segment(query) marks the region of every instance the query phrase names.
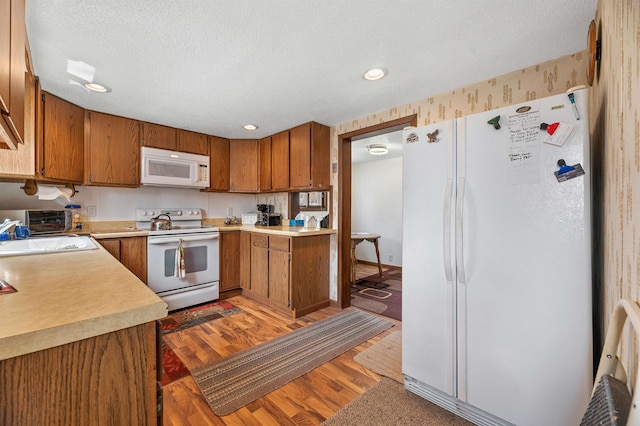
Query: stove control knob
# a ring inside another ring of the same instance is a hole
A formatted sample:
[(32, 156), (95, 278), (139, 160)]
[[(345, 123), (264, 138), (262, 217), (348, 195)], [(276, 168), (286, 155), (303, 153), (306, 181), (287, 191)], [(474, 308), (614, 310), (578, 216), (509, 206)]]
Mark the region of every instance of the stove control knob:
[(187, 214), (189, 215), (193, 215), (194, 214), (193, 211), (188, 211)]
[(184, 213), (180, 210), (176, 211), (176, 216), (180, 216)]

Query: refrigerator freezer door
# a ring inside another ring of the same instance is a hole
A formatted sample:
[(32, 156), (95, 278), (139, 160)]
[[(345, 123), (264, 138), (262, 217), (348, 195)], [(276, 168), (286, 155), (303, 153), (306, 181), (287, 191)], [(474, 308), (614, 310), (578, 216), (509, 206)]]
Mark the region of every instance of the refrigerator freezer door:
[[(575, 92), (582, 119), (577, 120), (567, 95), (560, 95), (462, 118), (457, 121), (459, 134), (466, 134), (465, 140), (458, 139), (458, 163), (463, 165), (466, 179), (463, 211), (465, 283), (458, 284), (458, 382), (460, 399), (512, 423), (524, 426), (577, 424), (588, 403), (592, 375), (591, 320), (590, 214), (587, 102), (587, 90)], [(570, 136), (562, 146), (545, 143), (539, 125), (543, 123), (561, 122), (574, 126)], [(585, 175), (559, 183), (554, 174), (559, 158), (571, 165), (580, 163), (585, 171)], [(498, 131), (487, 122), (499, 114), (501, 127)]]
[(450, 121), (418, 128), (411, 128), (404, 131), (403, 190), (403, 349), (403, 373), (450, 395), (455, 395), (455, 297), (454, 293), (455, 271), (453, 265), (453, 248), (452, 233), (455, 190), (454, 174), (455, 130), (454, 122)]

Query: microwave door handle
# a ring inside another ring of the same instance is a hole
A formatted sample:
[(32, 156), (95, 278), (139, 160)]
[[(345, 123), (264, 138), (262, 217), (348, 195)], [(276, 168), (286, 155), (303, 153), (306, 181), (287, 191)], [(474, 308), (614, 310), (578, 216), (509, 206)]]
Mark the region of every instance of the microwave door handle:
[(217, 235), (197, 236), (171, 237), (169, 238), (148, 238), (148, 244), (153, 244), (155, 245), (173, 243), (177, 243), (181, 240), (184, 242), (200, 241), (211, 240), (215, 240), (219, 239), (219, 234), (215, 234)]

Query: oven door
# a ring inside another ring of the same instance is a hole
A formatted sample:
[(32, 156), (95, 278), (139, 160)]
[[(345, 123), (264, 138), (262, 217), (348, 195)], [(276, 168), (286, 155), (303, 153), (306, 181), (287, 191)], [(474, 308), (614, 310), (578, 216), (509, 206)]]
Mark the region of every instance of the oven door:
[[(190, 287), (219, 281), (219, 233), (208, 233), (162, 236), (149, 236), (147, 254), (147, 277), (148, 285), (154, 292), (159, 294), (184, 290)], [(175, 262), (176, 250), (181, 239), (183, 243), (185, 274), (185, 278), (180, 278), (175, 275)]]

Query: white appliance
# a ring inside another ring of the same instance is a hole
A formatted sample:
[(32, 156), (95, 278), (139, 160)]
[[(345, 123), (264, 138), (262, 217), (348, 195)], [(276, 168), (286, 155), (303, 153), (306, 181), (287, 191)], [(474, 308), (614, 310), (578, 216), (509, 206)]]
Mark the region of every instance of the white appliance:
[[(408, 128), (404, 130), (403, 265), (403, 372), (407, 389), (479, 425), (562, 426), (579, 423), (587, 407), (592, 383), (592, 328), (589, 134), (587, 102), (588, 90), (574, 91), (575, 105), (563, 94), (419, 128)], [(567, 174), (555, 175), (560, 158), (575, 169)], [(540, 128), (540, 123), (558, 125), (553, 136)]]
[(210, 185), (209, 170), (210, 164), (210, 160), (208, 156), (194, 154), (160, 149), (147, 147), (141, 147), (141, 181), (142, 185), (198, 188), (205, 188)]
[[(147, 285), (167, 303), (169, 311), (219, 299), (219, 229), (201, 225), (201, 210), (194, 208), (138, 208), (136, 212), (136, 228), (148, 230), (147, 245)], [(151, 219), (160, 214), (167, 215), (171, 218), (171, 230), (150, 230)], [(176, 270), (176, 253), (181, 242), (185, 272), (183, 277)]]

